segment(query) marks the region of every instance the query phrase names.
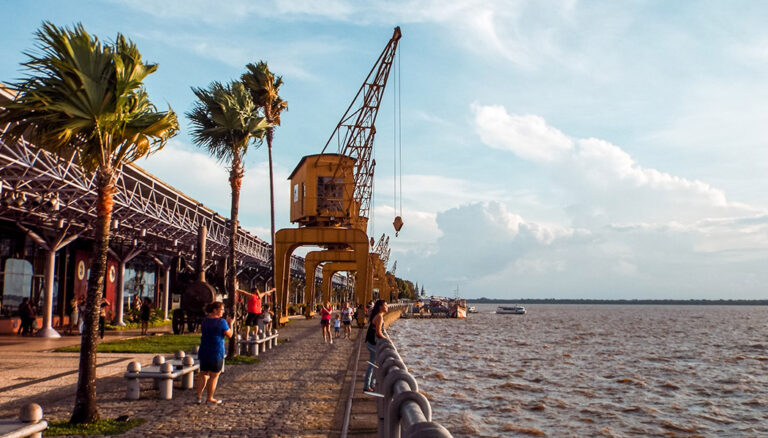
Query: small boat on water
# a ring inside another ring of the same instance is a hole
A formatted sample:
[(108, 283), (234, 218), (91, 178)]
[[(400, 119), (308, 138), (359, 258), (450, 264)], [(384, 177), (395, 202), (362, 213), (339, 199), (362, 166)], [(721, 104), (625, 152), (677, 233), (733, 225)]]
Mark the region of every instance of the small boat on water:
[(496, 314), (516, 314), (520, 315), (522, 314), (526, 314), (526, 309), (522, 306), (517, 305), (515, 306), (501, 306), (497, 307)]
[(475, 306), (471, 306), (467, 308), (467, 313), (478, 313), (478, 312)]

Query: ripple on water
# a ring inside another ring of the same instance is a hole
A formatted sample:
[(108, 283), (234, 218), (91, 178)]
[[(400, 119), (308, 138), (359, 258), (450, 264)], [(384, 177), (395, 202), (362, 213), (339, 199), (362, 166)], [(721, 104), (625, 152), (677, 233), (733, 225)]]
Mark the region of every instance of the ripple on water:
[(546, 436), (546, 433), (540, 430), (535, 428), (531, 428), (521, 427), (516, 425), (512, 423), (505, 423), (501, 428), (503, 432), (514, 432), (518, 434), (533, 436)]
[(510, 389), (523, 391), (536, 392), (542, 392), (543, 389), (522, 383), (510, 381), (499, 385), (498, 387), (502, 389)]
[(685, 425), (679, 424), (668, 420), (664, 420), (660, 423), (662, 427), (668, 430), (679, 432), (684, 432), (694, 434), (698, 433), (697, 427), (690, 425)]
[(425, 375), (424, 374), (424, 378), (433, 379), (443, 380), (447, 380), (446, 376), (445, 376), (442, 372), (438, 371), (433, 373)]
[(626, 384), (637, 386), (647, 386), (646, 382), (641, 380), (628, 377), (622, 377), (624, 378), (619, 378), (615, 380), (617, 383), (621, 383)]
[(479, 418), (470, 412), (466, 411), (462, 412), (458, 423), (458, 427), (455, 429), (454, 433), (459, 435), (474, 436), (478, 436), (481, 431), (481, 422)]
[(677, 385), (667, 381), (660, 384), (659, 387), (663, 389), (674, 390), (679, 390), (680, 388), (681, 387)]

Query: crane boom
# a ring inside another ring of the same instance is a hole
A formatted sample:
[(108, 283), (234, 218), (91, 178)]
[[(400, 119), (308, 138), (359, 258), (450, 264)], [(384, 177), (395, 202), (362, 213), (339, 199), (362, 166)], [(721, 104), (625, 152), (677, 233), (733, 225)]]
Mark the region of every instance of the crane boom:
[(353, 201), (355, 205), (346, 205), (345, 209), (351, 216), (361, 218), (367, 223), (370, 209), (375, 162), (372, 158), (373, 144), (376, 131), (375, 124), (378, 112), (400, 38), (402, 34), (399, 26), (394, 29), (393, 35), (384, 49), (328, 140), (321, 153), (324, 154), (330, 145), (335, 144), (340, 155), (355, 159), (354, 170), (354, 190)]

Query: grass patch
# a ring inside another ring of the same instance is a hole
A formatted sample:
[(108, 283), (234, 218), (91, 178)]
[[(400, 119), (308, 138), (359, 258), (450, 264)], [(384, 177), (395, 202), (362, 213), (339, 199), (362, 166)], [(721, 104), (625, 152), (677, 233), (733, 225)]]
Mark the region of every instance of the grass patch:
[(240, 355), (230, 359), (226, 359), (226, 365), (249, 365), (259, 363), (261, 359), (249, 356)]
[[(154, 353), (158, 354), (173, 353), (178, 350), (191, 351), (194, 346), (199, 345), (200, 341), (200, 334), (193, 334), (191, 335), (168, 335), (144, 337), (114, 341), (105, 342), (98, 344), (98, 351), (104, 353)], [(80, 352), (80, 345), (61, 348), (54, 350), (58, 352)]]
[[(117, 326), (109, 324), (105, 324), (105, 330), (114, 331), (119, 331), (141, 329), (141, 322), (126, 322), (124, 326)], [(159, 321), (149, 323), (149, 328), (161, 327), (164, 326), (171, 325), (173, 321), (164, 321)]]
[(72, 424), (67, 421), (61, 421), (49, 422), (48, 428), (43, 431), (43, 436), (56, 436), (87, 435), (112, 435), (121, 434), (131, 429), (144, 423), (144, 419), (135, 418), (125, 421), (121, 421), (106, 419), (89, 424)]

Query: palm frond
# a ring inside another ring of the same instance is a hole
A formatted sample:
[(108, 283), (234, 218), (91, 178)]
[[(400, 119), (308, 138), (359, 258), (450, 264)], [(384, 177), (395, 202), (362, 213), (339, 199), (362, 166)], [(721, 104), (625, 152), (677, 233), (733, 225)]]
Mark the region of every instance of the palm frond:
[(192, 110), (186, 114), (191, 123), (193, 140), (201, 147), (218, 160), (230, 162), (237, 157), (244, 156), (250, 144), (260, 145), (268, 127), (272, 126), (261, 116), (248, 91), (242, 83), (235, 81), (225, 85), (215, 81), (206, 89), (193, 87), (192, 91), (197, 98)]
[(260, 61), (256, 64), (250, 63), (246, 65), (246, 71), (241, 77), (241, 81), (249, 91), (254, 102), (264, 113), (268, 121), (276, 126), (280, 124), (280, 114), (288, 108), (288, 104), (279, 95), (279, 89), (283, 83), (282, 77), (274, 75), (269, 69), (267, 62)]
[(16, 98), (0, 111), (0, 122), (13, 124), (4, 137), (15, 141), (24, 136), (39, 147), (65, 157), (77, 151), (83, 168), (91, 172), (102, 166), (120, 166), (160, 149), (179, 129), (174, 111), (156, 112), (145, 91), (141, 82), (158, 67), (153, 64), (144, 64), (136, 45), (119, 34), (114, 43), (105, 45), (94, 36), (89, 35), (80, 23), (72, 27), (58, 27), (46, 21), (36, 33), (37, 51), (25, 53), (29, 58), (24, 64), (29, 75), (14, 86), (19, 92)]

